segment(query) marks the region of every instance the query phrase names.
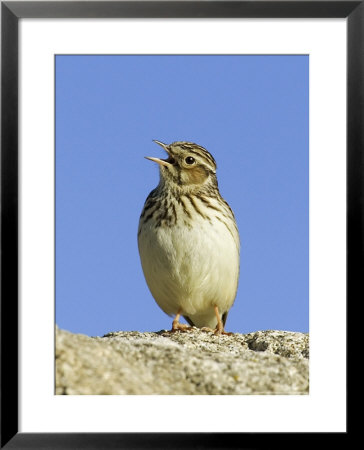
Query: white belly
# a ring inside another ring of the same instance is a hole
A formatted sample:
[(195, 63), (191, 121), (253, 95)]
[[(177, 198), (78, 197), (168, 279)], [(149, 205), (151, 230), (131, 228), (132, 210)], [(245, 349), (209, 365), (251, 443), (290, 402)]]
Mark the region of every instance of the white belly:
[(213, 305), (217, 305), (221, 314), (229, 310), (235, 300), (239, 274), (239, 244), (237, 236), (233, 237), (231, 233), (223, 223), (214, 218), (211, 223), (206, 220), (201, 220), (194, 227), (189, 228), (183, 224), (177, 224), (171, 227), (163, 227), (155, 228), (155, 224), (152, 220), (141, 231), (138, 239), (139, 249), (143, 271), (149, 288), (155, 300), (162, 310), (169, 315), (175, 315), (180, 309), (184, 315), (189, 317), (197, 327), (208, 326), (213, 327), (217, 324)]

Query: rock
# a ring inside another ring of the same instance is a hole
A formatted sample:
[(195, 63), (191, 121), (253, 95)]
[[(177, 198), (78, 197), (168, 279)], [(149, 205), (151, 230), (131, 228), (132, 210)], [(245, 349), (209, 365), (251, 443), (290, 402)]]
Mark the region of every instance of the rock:
[(308, 394), (309, 386), (308, 378), (309, 366), (309, 335), (304, 333), (281, 331), (262, 331), (246, 334), (234, 334), (230, 336), (219, 336), (196, 329), (186, 333), (179, 332), (173, 333), (164, 331), (156, 332), (113, 332), (101, 337), (90, 337), (61, 330), (56, 328), (56, 394), (84, 394), (89, 395), (118, 394), (209, 395), (222, 394), (227, 395), (250, 394)]

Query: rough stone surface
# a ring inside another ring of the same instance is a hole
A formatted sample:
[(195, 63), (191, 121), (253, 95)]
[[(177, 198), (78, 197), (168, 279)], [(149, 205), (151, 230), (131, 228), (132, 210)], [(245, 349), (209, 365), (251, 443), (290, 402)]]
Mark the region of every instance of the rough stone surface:
[(56, 394), (114, 395), (119, 394), (200, 395), (277, 394), (308, 394), (309, 386), (308, 376), (309, 366), (309, 334), (283, 331), (259, 331), (247, 334), (234, 334), (230, 336), (219, 336), (196, 329), (186, 333), (155, 332), (113, 332), (101, 337), (90, 337), (61, 330), (56, 328)]

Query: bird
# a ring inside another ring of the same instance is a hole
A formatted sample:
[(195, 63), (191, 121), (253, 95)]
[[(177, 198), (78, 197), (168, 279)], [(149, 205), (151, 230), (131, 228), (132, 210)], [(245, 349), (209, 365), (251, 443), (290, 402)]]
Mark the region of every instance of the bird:
[[(213, 332), (217, 335), (232, 334), (225, 331), (227, 315), (235, 300), (237, 291), (240, 267), (240, 241), (238, 227), (231, 207), (220, 195), (216, 173), (217, 166), (214, 157), (203, 147), (192, 142), (177, 141), (167, 145), (157, 140), (153, 140), (167, 152), (167, 158), (145, 157), (159, 165), (159, 183), (146, 198), (139, 220), (138, 233), (138, 246), (141, 264), (145, 279), (151, 293), (159, 307), (169, 316), (174, 317), (170, 332), (190, 330), (194, 327)], [(189, 325), (180, 322), (181, 315)]]

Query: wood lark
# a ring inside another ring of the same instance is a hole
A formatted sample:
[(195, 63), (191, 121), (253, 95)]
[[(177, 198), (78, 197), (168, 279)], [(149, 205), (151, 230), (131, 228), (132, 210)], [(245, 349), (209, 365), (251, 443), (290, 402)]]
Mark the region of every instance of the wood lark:
[(140, 217), (138, 233), (138, 243), (141, 262), (145, 278), (152, 295), (159, 306), (167, 315), (174, 316), (171, 331), (191, 329), (188, 325), (179, 323), (181, 314), (190, 325), (213, 331), (217, 334), (227, 334), (224, 329), (228, 312), (233, 304), (236, 294), (239, 275), (239, 260), (240, 246), (239, 235), (234, 215), (229, 205), (220, 195), (216, 175), (216, 163), (213, 157), (205, 148), (191, 142), (175, 142), (169, 145), (154, 140), (167, 152), (168, 157), (164, 159), (145, 157), (159, 164), (160, 174), (159, 184), (147, 197)]

